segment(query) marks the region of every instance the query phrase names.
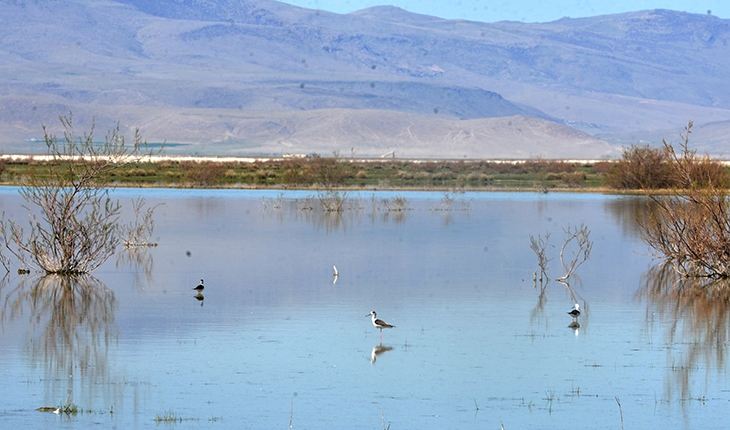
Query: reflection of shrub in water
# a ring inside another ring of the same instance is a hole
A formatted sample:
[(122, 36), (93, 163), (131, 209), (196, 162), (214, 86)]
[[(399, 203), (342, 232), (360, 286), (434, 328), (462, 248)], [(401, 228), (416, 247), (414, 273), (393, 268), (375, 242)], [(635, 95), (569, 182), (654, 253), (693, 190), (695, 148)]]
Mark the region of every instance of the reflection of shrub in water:
[[(680, 348), (680, 358), (674, 355), (668, 355), (669, 380), (668, 389), (675, 388), (683, 400), (688, 400), (691, 393), (691, 374), (704, 367), (708, 371), (714, 365), (719, 373), (724, 371), (730, 337), (730, 279), (688, 278), (679, 275), (668, 262), (653, 267), (643, 275), (640, 289), (637, 293), (637, 298), (646, 299), (648, 315), (654, 312), (659, 316), (659, 323), (668, 323), (667, 340), (673, 348)], [(666, 395), (671, 397), (671, 391)]]
[(138, 284), (141, 283), (143, 276), (148, 282), (152, 280), (152, 276), (154, 265), (154, 259), (148, 247), (135, 247), (131, 248), (126, 248), (117, 254), (116, 261), (116, 268), (121, 270), (130, 269), (134, 271), (135, 279)]
[(297, 199), (297, 206), (300, 211), (312, 211), (314, 208), (314, 197), (312, 196), (306, 196), (305, 198), (301, 200)]
[(107, 349), (116, 334), (114, 319), (116, 302), (114, 293), (97, 279), (91, 276), (70, 276), (48, 275), (41, 277), (25, 278), (14, 288), (7, 293), (0, 314), (0, 323), (10, 320), (19, 319), (28, 311), (29, 335), (40, 332), (40, 339), (29, 342), (32, 361), (45, 363), (48, 376), (47, 380), (53, 383), (66, 384), (75, 379), (94, 387), (107, 379)]

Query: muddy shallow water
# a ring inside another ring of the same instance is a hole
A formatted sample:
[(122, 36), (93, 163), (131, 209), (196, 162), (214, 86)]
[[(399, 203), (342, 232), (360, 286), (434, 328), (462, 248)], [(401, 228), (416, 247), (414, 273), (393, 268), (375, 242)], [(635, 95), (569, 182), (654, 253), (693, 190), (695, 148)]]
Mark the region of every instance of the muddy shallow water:
[[(157, 428), (156, 418), (175, 418), (175, 428), (349, 428), (434, 429), (449, 428), (562, 429), (576, 426), (601, 429), (638, 428), (723, 428), (730, 394), (726, 355), (728, 321), (723, 303), (673, 294), (638, 236), (634, 215), (642, 208), (641, 198), (596, 195), (511, 193), (460, 193), (447, 211), (443, 193), (407, 192), (374, 194), (376, 199), (405, 196), (409, 209), (398, 213), (372, 207), (373, 192), (348, 195), (355, 208), (336, 215), (301, 209), (312, 192), (167, 190), (120, 190), (115, 193), (125, 204), (140, 193), (157, 208), (156, 248), (117, 253), (91, 277), (70, 281), (11, 273), (1, 283), (0, 388), (4, 393), (0, 416), (4, 425), (43, 428)], [(530, 248), (530, 237), (550, 233), (550, 278), (562, 275), (558, 254), (566, 226), (589, 226), (594, 250), (567, 287), (552, 280), (542, 291), (532, 283), (538, 260)], [(15, 188), (0, 189), (0, 204), (9, 217), (23, 215)], [(40, 406), (58, 406), (68, 399), (82, 410), (74, 416), (35, 411)], [(570, 328), (571, 289), (583, 308), (579, 328)], [(395, 327), (380, 334), (367, 316), (372, 310)], [(202, 277), (206, 287), (200, 298), (193, 289)]]

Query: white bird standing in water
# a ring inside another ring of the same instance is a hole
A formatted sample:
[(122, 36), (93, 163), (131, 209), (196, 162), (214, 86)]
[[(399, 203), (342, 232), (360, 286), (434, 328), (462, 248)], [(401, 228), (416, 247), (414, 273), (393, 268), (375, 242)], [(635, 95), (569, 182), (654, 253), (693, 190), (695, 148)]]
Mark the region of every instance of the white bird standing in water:
[(201, 292), (203, 291), (205, 287), (204, 286), (204, 281), (202, 278), (200, 281), (200, 284), (193, 288), (196, 291)]
[(372, 318), (372, 324), (377, 328), (380, 330), (380, 339), (382, 343), (382, 332), (383, 328), (392, 328), (396, 327), (382, 320), (377, 318), (377, 315), (375, 311), (371, 311), (371, 313), (365, 316), (371, 316)]
[(577, 321), (578, 316), (579, 317), (581, 313), (580, 311), (580, 307), (578, 303), (575, 303), (573, 309), (570, 310), (572, 311), (566, 312), (574, 319), (572, 320)]

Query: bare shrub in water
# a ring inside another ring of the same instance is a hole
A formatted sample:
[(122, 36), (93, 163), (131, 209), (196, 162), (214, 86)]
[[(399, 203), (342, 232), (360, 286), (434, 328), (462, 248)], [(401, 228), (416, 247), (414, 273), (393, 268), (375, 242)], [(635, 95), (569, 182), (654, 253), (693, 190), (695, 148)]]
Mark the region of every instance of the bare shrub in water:
[[(587, 226), (583, 225), (575, 229), (569, 226), (565, 229), (566, 237), (565, 241), (560, 250), (559, 258), (565, 274), (557, 279), (557, 281), (564, 281), (574, 274), (577, 268), (585, 262), (589, 258), (593, 243), (589, 238), (590, 232)], [(572, 251), (572, 256), (567, 255)]]
[[(580, 298), (576, 291), (571, 286), (568, 280), (583, 263), (589, 258), (593, 243), (589, 239), (590, 231), (585, 225), (575, 228), (569, 225), (564, 231), (566, 235), (564, 242), (560, 249), (559, 258), (565, 274), (555, 280), (565, 286), (571, 297), (572, 302), (577, 304)], [(530, 315), (533, 320), (542, 314), (547, 300), (546, 291), (550, 280), (548, 276), (548, 263), (553, 259), (548, 256), (548, 248), (553, 246), (548, 242), (552, 233), (548, 232), (544, 236), (538, 235), (537, 238), (530, 236), (530, 246), (537, 257), (539, 269), (539, 279), (537, 270), (533, 274), (533, 286), (539, 293), (538, 302)], [(587, 304), (583, 300), (583, 310), (587, 312)], [(576, 321), (571, 327), (579, 327)]]
[(19, 190), (30, 218), (28, 231), (21, 224), (3, 217), (0, 227), (0, 236), (3, 240), (5, 249), (24, 266), (30, 266), (48, 273), (67, 274), (87, 273), (97, 268), (113, 255), (120, 240), (117, 229), (121, 208), (119, 201), (111, 198), (106, 184), (111, 173), (129, 163), (138, 161), (144, 155), (146, 146), (137, 130), (131, 145), (127, 143), (118, 126), (107, 133), (104, 143), (100, 145), (94, 142), (94, 123), (90, 131), (77, 138), (75, 134), (71, 115), (59, 118), (65, 131), (60, 141), (43, 126), (45, 142), (48, 150), (48, 160), (31, 173)]
[(344, 191), (328, 190), (319, 193), (318, 197), (322, 208), (325, 212), (339, 212), (343, 211), (345, 203), (347, 199), (347, 192)]
[[(578, 268), (589, 258), (593, 243), (590, 239), (590, 231), (587, 226), (583, 225), (579, 227), (572, 227), (569, 225), (564, 231), (566, 235), (564, 242), (560, 249), (559, 255), (559, 259), (564, 271), (564, 275), (556, 279), (556, 281), (563, 282), (572, 276)], [(549, 240), (551, 233), (547, 232), (544, 237), (540, 235), (536, 238), (530, 235), (531, 248), (538, 258), (538, 264), (540, 272), (540, 286), (547, 285), (547, 280), (548, 264), (551, 259), (548, 255)], [(537, 286), (538, 275), (536, 270), (534, 275), (535, 286)]]
[(132, 201), (135, 217), (134, 221), (128, 224), (118, 225), (119, 235), (125, 248), (142, 247), (148, 247), (157, 246), (157, 243), (152, 242), (151, 239), (155, 227), (155, 223), (153, 217), (156, 206), (145, 209), (146, 201), (144, 198), (140, 197)]
[(333, 151), (333, 157), (322, 157), (315, 153), (310, 165), (309, 174), (312, 182), (325, 190), (317, 193), (321, 207), (326, 212), (340, 212), (344, 210), (349, 194), (345, 191), (337, 191), (335, 188), (341, 185), (345, 179), (350, 176), (350, 170), (348, 165), (341, 161), (338, 151)]
[(647, 195), (651, 203), (646, 217), (639, 220), (643, 240), (655, 250), (658, 256), (671, 263), (681, 275), (693, 277), (730, 277), (730, 204), (727, 193), (728, 176), (722, 166), (706, 157), (697, 157), (696, 151), (689, 149), (689, 136), (693, 122), (690, 122), (682, 136), (681, 150), (678, 154), (670, 143), (663, 141), (670, 158), (671, 176), (683, 187), (665, 196)]
[(454, 210), (465, 211), (471, 211), (471, 200), (466, 200), (462, 199), (459, 206), (454, 206), (457, 201), (457, 197), (461, 194), (463, 195), (464, 191), (453, 190), (449, 192), (445, 192), (442, 197), (438, 206), (432, 208), (429, 210), (436, 211), (450, 211)]
[(402, 196), (396, 196), (391, 199), (387, 198), (382, 198), (378, 199), (374, 194), (371, 198), (371, 203), (373, 212), (381, 210), (388, 212), (400, 212), (405, 211), (410, 209), (408, 201), (406, 197)]
[[(551, 259), (547, 256), (547, 249), (549, 245), (550, 232), (547, 232), (544, 237), (540, 235), (536, 238), (530, 235), (530, 247), (537, 256), (540, 273), (539, 278), (540, 285), (541, 287), (546, 284), (548, 280), (547, 273), (548, 269), (547, 265)], [(536, 271), (533, 279), (536, 289), (538, 285), (538, 276)]]

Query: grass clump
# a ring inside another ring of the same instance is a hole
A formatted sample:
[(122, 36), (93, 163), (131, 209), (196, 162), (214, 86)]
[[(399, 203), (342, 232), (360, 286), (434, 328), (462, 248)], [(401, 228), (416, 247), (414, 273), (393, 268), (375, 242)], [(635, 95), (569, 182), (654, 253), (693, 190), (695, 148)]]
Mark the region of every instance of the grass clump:
[(173, 410), (169, 410), (161, 414), (157, 414), (155, 418), (155, 423), (170, 423), (181, 422), (184, 420), (179, 415), (175, 414)]
[(171, 409), (166, 411), (162, 414), (157, 414), (154, 420), (157, 423), (166, 423), (171, 424), (180, 423), (184, 421), (200, 421), (196, 418), (184, 418), (177, 414)]

